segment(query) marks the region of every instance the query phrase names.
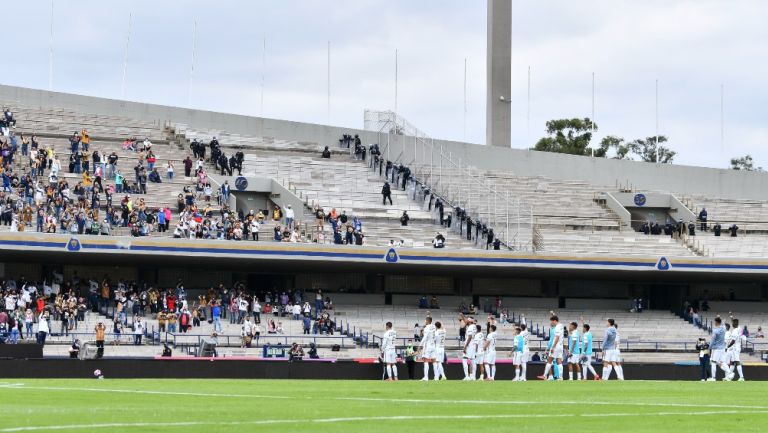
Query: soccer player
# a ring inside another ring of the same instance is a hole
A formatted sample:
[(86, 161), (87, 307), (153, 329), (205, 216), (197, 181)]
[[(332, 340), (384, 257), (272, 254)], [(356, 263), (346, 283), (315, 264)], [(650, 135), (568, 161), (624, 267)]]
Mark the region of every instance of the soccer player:
[(387, 377), (387, 381), (398, 381), (398, 372), (396, 364), (397, 359), (396, 348), (396, 341), (397, 337), (396, 332), (393, 328), (392, 322), (386, 322), (386, 330), (383, 336), (381, 348), (382, 350), (382, 357), (386, 365)]
[(474, 369), (470, 380), (477, 380), (479, 375), (479, 379), (482, 381), (485, 373), (484, 368), (484, 363), (485, 353), (483, 344), (485, 337), (482, 331), (482, 326), (479, 324), (475, 324), (476, 330), (471, 343), (475, 346), (475, 357), (473, 361)]
[[(432, 324), (432, 317), (428, 316), (425, 320), (425, 325), (422, 331), (423, 335), (420, 344), (422, 352), (422, 360), (424, 364), (424, 376), (421, 381), (429, 381), (429, 368), (436, 358), (436, 345), (435, 336), (436, 328), (434, 324)], [(436, 377), (437, 375), (433, 368)]]
[(578, 328), (578, 324), (575, 322), (571, 322), (568, 327), (569, 331), (568, 340), (569, 341), (568, 350), (569, 355), (568, 362), (569, 380), (573, 380), (573, 370), (576, 369), (576, 380), (581, 380), (581, 374), (580, 361), (582, 354), (582, 343)]
[(614, 369), (617, 374), (617, 378), (622, 381), (624, 380), (623, 368), (621, 360), (620, 349), (620, 334), (618, 330), (618, 324), (614, 322), (614, 328), (616, 329), (615, 350), (615, 360)]
[(743, 327), (740, 327), (738, 319), (731, 317), (732, 322), (731, 337), (727, 350), (728, 354), (728, 359), (730, 363), (730, 372), (726, 379), (731, 381), (735, 376), (734, 369), (735, 367), (739, 375), (738, 381), (743, 381), (745, 380), (743, 372), (743, 368), (740, 359), (740, 355), (742, 344), (746, 342), (746, 337), (743, 332)]
[[(602, 380), (609, 380), (611, 372), (615, 366), (618, 358), (618, 355), (616, 349), (616, 337), (617, 331), (615, 327), (615, 320), (610, 318), (606, 320), (608, 325), (604, 334), (602, 347), (603, 353), (603, 365)], [(618, 376), (618, 370), (617, 372), (617, 378)]]
[(515, 377), (512, 381), (520, 381), (521, 366), (522, 362), (522, 357), (524, 342), (523, 337), (521, 334), (522, 331), (520, 327), (515, 327), (513, 330), (513, 341), (512, 354), (513, 364), (515, 367)]
[(522, 358), (520, 364), (521, 370), (520, 381), (527, 381), (527, 363), (530, 358), (529, 349), (529, 345), (530, 333), (527, 329), (527, 324), (525, 323), (523, 317), (523, 322), (520, 326), (520, 334), (523, 339), (523, 345)]
[(462, 353), (462, 363), (464, 368), (465, 378), (462, 380), (470, 380), (475, 375), (474, 371), (476, 367), (473, 362), (476, 353), (475, 346), (473, 343), (473, 339), (477, 329), (476, 325), (474, 323), (474, 319), (470, 317), (467, 319), (466, 336)]
[(557, 315), (552, 314), (550, 318), (550, 334), (548, 348), (547, 362), (545, 366), (544, 374), (537, 378), (541, 380), (547, 380), (551, 369), (553, 371), (553, 375), (556, 380), (562, 380), (563, 337), (564, 331), (563, 325), (559, 323), (559, 319)]
[(490, 331), (485, 338), (484, 345), (485, 358), (484, 361), (486, 376), (486, 380), (492, 381), (495, 380), (496, 362), (496, 354), (497, 326), (492, 324), (490, 327)]
[(594, 375), (594, 380), (600, 380), (600, 376), (596, 372), (592, 365), (593, 347), (593, 336), (590, 329), (590, 325), (583, 323), (583, 317), (582, 320), (582, 358), (581, 356), (582, 364), (582, 379), (587, 380), (589, 371)]
[(442, 328), (442, 324), (439, 321), (435, 323), (436, 330), (435, 335), (436, 344), (435, 361), (435, 380), (447, 380), (444, 370), (443, 363), (445, 359), (445, 349), (446, 331)]
[(711, 376), (707, 381), (716, 381), (717, 365), (721, 366), (721, 369), (728, 374), (729, 370), (726, 368), (724, 363), (725, 359), (725, 336), (726, 330), (722, 323), (722, 320), (719, 316), (714, 319), (714, 326), (712, 332), (712, 337), (710, 343), (710, 347), (711, 355), (710, 360), (711, 372)]

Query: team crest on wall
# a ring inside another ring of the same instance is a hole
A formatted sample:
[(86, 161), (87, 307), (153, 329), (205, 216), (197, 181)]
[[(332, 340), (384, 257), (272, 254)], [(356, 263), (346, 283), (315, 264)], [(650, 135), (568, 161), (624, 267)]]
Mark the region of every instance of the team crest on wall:
[(671, 269), (671, 264), (667, 258), (665, 257), (661, 257), (658, 261), (656, 265), (656, 269), (658, 270), (665, 271)]
[(398, 261), (399, 257), (397, 253), (394, 248), (390, 248), (385, 256), (385, 261), (389, 263), (395, 263)]
[(78, 239), (76, 238), (71, 238), (68, 242), (66, 247), (68, 251), (75, 252), (80, 251), (81, 247), (81, 245)]

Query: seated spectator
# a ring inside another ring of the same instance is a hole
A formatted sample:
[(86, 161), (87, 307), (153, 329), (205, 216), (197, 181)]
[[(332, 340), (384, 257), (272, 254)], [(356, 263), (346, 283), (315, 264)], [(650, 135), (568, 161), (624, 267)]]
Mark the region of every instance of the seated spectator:
[(438, 232), (432, 242), (434, 248), (444, 248), (445, 246), (445, 238), (442, 234)]
[(297, 343), (294, 342), (289, 352), (289, 361), (299, 361), (303, 359), (304, 355), (304, 351), (302, 347)]
[(319, 357), (316, 345), (314, 344), (316, 343), (310, 343), (310, 349), (307, 353), (310, 359), (319, 359)]
[(325, 146), (325, 147), (322, 153), (322, 158), (326, 159), (330, 159), (331, 157), (331, 153), (328, 146)]
[(429, 308), (428, 301), (426, 296), (422, 296), (419, 298), (418, 307), (420, 309), (425, 309)]
[(722, 226), (719, 223), (715, 223), (713, 226), (713, 230), (714, 236), (718, 237), (722, 236), (721, 235)]
[(161, 177), (157, 171), (157, 169), (153, 169), (150, 173), (148, 178), (150, 182), (155, 183), (162, 183)]
[(731, 237), (737, 237), (737, 233), (739, 228), (736, 224), (732, 224), (729, 228), (729, 230), (731, 233)]
[(761, 325), (760, 327), (759, 325), (755, 334), (754, 338), (765, 338)]

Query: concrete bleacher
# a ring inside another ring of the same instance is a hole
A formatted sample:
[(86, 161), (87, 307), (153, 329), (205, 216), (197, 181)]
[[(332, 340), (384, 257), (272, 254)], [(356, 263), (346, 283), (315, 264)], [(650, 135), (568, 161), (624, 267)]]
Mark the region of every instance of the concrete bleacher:
[(605, 231), (542, 229), (543, 245), (539, 251), (548, 254), (572, 254), (639, 255), (657, 257), (661, 256), (680, 257), (690, 256), (694, 255), (690, 250), (668, 236), (649, 236), (631, 231), (624, 231), (620, 232), (611, 230)]
[(730, 236), (729, 232), (725, 231), (718, 237), (713, 236), (711, 231), (707, 233), (698, 232), (696, 237), (689, 238), (689, 242), (697, 246), (701, 250), (703, 255), (714, 257), (731, 257), (761, 259), (768, 257), (768, 235), (760, 234), (743, 234), (735, 238)]

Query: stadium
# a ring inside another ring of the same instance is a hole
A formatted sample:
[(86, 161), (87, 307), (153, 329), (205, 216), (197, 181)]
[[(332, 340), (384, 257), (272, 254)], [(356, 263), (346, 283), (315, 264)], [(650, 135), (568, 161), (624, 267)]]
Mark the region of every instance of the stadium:
[[(71, 11), (58, 1), (11, 5), (8, 12), (50, 23), (50, 39), (19, 37), (9, 54), (15, 64), (0, 83), (2, 174), (0, 203), (0, 390), (4, 393), (1, 432), (44, 431), (330, 431), (539, 431), (568, 426), (579, 431), (758, 431), (768, 416), (763, 381), (768, 379), (768, 310), (768, 176), (756, 162), (767, 134), (751, 103), (763, 96), (757, 79), (708, 68), (689, 43), (722, 37), (721, 29), (753, 31), (751, 1), (727, 10), (716, 2), (681, 2), (681, 8), (602, 1), (594, 15), (559, 0), (548, 6), (501, 0), (478, 2), (289, 2), (278, 4), (226, 1), (206, 18), (196, 7), (184, 11), (174, 2), (105, 5), (83, 0)], [(605, 42), (575, 65), (552, 67), (552, 52), (572, 55), (565, 44), (588, 42), (592, 36)], [(652, 21), (655, 30), (671, 32), (669, 47), (645, 33), (633, 34), (632, 18), (659, 13), (680, 19)], [(588, 32), (564, 17), (580, 17), (594, 25), (604, 17), (616, 17), (626, 34), (610, 41), (596, 28)], [(645, 60), (637, 42), (664, 58), (652, 73), (670, 77), (668, 106), (664, 109), (664, 80), (630, 69)], [(640, 103), (609, 78), (602, 97), (600, 80), (611, 73), (651, 83)], [(739, 35), (729, 41), (743, 49), (717, 51), (751, 73), (762, 70)], [(715, 86), (706, 117), (688, 92), (703, 80), (731, 80)], [(119, 81), (99, 70), (108, 41), (120, 41)], [(541, 35), (530, 28), (553, 17), (559, 28)], [(578, 97), (562, 89), (580, 73)], [(230, 24), (213, 36), (209, 25), (220, 18)], [(617, 68), (585, 72), (602, 61)], [(316, 90), (307, 90), (303, 82), (321, 77)], [(363, 31), (358, 24), (369, 18), (381, 20)], [(323, 67), (306, 72), (307, 58)], [(280, 25), (295, 18), (291, 33)], [(639, 116), (629, 105), (649, 108)], [(618, 134), (648, 137), (629, 141)], [(163, 44), (163, 55), (148, 54)]]

